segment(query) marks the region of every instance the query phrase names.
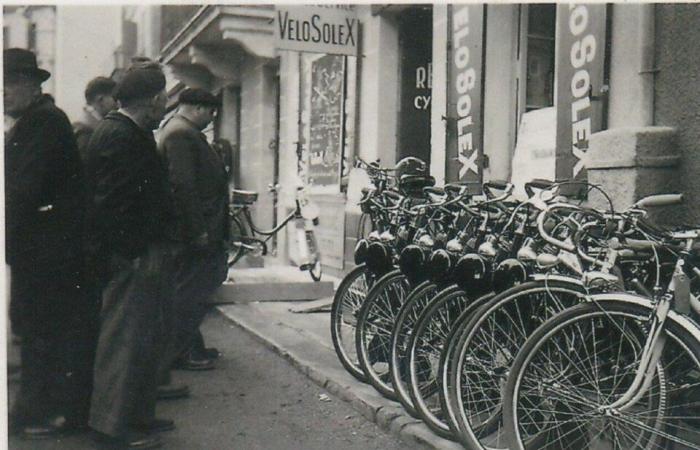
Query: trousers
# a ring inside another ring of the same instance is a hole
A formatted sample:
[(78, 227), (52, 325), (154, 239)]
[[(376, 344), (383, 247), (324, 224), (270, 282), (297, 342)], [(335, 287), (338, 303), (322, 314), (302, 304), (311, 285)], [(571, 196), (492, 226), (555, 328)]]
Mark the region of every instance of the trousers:
[(94, 384), (89, 423), (92, 428), (109, 436), (117, 437), (129, 432), (131, 427), (149, 424), (155, 417), (155, 405), (157, 397), (157, 375), (158, 363), (165, 347), (164, 302), (170, 297), (172, 268), (169, 246), (164, 243), (151, 244), (143, 255), (131, 261), (114, 255), (110, 257), (110, 275), (102, 293), (101, 323), (94, 368)]

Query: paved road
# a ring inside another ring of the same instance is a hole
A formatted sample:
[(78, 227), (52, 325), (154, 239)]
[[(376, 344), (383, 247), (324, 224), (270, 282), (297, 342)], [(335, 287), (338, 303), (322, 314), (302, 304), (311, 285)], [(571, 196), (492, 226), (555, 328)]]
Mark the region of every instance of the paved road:
[[(397, 450), (407, 448), (405, 444), (388, 435), (340, 400), (329, 396), (328, 401), (321, 400), (326, 392), (299, 373), (284, 360), (229, 323), (222, 316), (211, 314), (205, 323), (204, 332), (208, 344), (217, 347), (225, 353), (216, 370), (207, 372), (175, 372), (176, 380), (184, 382), (190, 386), (192, 394), (189, 399), (159, 402), (157, 415), (174, 419), (178, 427), (175, 431), (163, 434), (164, 448), (176, 450), (264, 450), (287, 449), (302, 450), (329, 449), (376, 449)], [(27, 442), (11, 437), (9, 448), (19, 450), (73, 450), (94, 449), (92, 442), (86, 435), (60, 440)], [(10, 391), (16, 390), (16, 383), (10, 382)]]

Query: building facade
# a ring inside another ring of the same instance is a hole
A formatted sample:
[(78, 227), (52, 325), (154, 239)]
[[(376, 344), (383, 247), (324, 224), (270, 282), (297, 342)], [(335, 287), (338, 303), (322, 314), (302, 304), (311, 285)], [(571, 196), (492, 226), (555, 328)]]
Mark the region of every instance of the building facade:
[[(700, 61), (693, 47), (700, 22), (700, 7), (690, 4), (485, 4), (390, 5), (343, 5), (338, 13), (359, 24), (351, 52), (302, 51), (279, 47), (274, 34), (280, 32), (282, 14), (295, 6), (221, 5), (150, 5), (126, 7), (122, 13), (122, 39), (117, 52), (123, 61), (136, 54), (159, 58), (168, 68), (171, 106), (184, 86), (205, 87), (221, 97), (223, 106), (210, 137), (229, 142), (233, 187), (260, 192), (253, 216), (259, 228), (270, 228), (293, 208), (295, 178), (301, 173), (310, 183), (314, 199), (323, 207), (319, 235), (324, 263), (328, 273), (343, 273), (350, 268), (359, 215), (356, 203), (360, 185), (366, 181), (352, 165), (356, 157), (390, 166), (406, 155), (424, 159), (439, 182), (463, 181), (477, 191), (482, 180), (505, 179), (520, 184), (533, 178), (586, 180), (603, 185), (620, 209), (645, 194), (672, 191), (688, 193), (686, 207), (669, 219), (696, 222), (700, 211), (693, 196), (700, 161), (695, 148), (700, 129), (697, 82)], [(295, 233), (289, 232), (278, 236), (275, 255), (284, 264), (296, 259)], [(266, 195), (269, 184), (282, 187), (277, 195)], [(591, 193), (589, 202), (601, 200)]]

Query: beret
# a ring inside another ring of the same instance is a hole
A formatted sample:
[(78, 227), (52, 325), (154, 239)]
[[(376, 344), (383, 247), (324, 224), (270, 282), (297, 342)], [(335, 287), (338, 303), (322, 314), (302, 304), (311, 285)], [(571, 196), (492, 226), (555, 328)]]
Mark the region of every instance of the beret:
[(157, 63), (140, 61), (135, 63), (126, 71), (114, 90), (114, 97), (118, 100), (122, 101), (127, 100), (153, 97), (163, 90), (166, 85), (166, 80), (162, 70)]
[(178, 103), (183, 104), (197, 105), (219, 107), (221, 102), (212, 94), (204, 89), (196, 88), (188, 88), (181, 92), (178, 98)]

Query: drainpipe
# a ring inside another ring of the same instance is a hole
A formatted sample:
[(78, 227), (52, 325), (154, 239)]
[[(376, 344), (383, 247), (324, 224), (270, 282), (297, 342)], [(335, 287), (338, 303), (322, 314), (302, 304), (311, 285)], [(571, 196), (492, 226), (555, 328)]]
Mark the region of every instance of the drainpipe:
[(640, 39), (640, 49), (641, 53), (639, 73), (642, 79), (642, 95), (640, 99), (642, 126), (650, 126), (654, 125), (654, 95), (655, 75), (660, 71), (655, 65), (655, 4), (643, 4), (638, 6), (640, 9), (639, 19)]

